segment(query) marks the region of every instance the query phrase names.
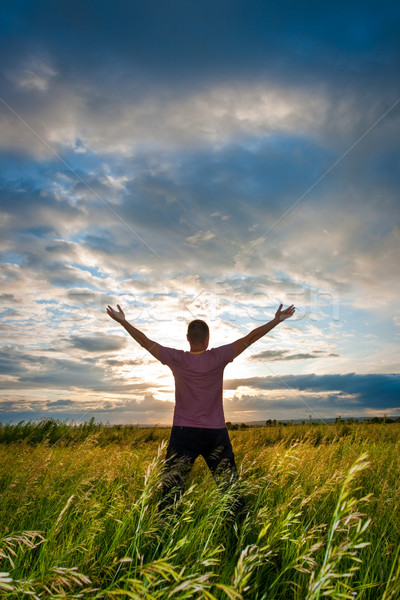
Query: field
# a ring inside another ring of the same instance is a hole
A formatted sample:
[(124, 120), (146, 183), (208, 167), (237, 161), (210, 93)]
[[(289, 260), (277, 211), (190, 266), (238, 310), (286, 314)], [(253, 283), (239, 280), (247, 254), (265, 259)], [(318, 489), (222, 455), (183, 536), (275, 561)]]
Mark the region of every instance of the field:
[(141, 599), (146, 600), (217, 599), (248, 600), (347, 598), (390, 600), (400, 597), (400, 424), (303, 425), (252, 428), (230, 432), (240, 475), (240, 489), (246, 500), (245, 517), (236, 520), (232, 513), (235, 489), (219, 494), (202, 459), (198, 459), (190, 477), (188, 489), (172, 512), (158, 511), (160, 472), (169, 430), (160, 428), (104, 427), (91, 422), (78, 428), (52, 421), (36, 425), (32, 423), (0, 427), (0, 595), (6, 599), (39, 598)]

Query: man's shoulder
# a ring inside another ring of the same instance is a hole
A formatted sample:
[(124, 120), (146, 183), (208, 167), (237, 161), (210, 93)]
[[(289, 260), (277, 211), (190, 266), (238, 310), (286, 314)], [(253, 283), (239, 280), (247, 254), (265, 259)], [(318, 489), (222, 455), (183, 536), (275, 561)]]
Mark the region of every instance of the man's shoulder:
[(181, 358), (185, 353), (183, 350), (181, 350), (174, 348), (160, 345), (159, 348), (159, 359), (163, 364), (167, 364), (172, 360)]
[(226, 362), (230, 362), (233, 360), (234, 356), (234, 343), (229, 343), (217, 347), (210, 350), (208, 351), (215, 357), (222, 357)]
[(230, 349), (231, 348), (233, 348), (234, 343), (232, 342), (230, 343), (224, 344), (220, 346), (211, 349), (208, 351), (214, 351), (223, 352)]

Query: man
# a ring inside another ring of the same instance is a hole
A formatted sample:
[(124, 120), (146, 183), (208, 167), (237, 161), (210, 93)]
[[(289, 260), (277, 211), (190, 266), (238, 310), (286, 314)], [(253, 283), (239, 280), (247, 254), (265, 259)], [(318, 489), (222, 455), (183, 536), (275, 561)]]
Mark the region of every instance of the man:
[[(224, 417), (222, 395), (224, 367), (252, 344), (265, 335), (280, 323), (294, 314), (295, 310), (293, 304), (282, 311), (282, 303), (276, 312), (273, 320), (253, 330), (248, 334), (232, 343), (208, 350), (209, 338), (209, 329), (205, 321), (195, 320), (188, 325), (187, 339), (190, 346), (190, 352), (165, 347), (153, 341), (127, 321), (121, 307), (117, 304), (118, 312), (108, 305), (107, 312), (110, 317), (122, 325), (129, 334), (144, 348), (162, 363), (170, 367), (175, 379), (175, 406), (172, 430), (167, 450), (166, 463), (163, 479), (163, 500), (160, 506), (164, 506), (183, 491), (187, 476), (195, 460), (199, 455), (203, 456), (217, 483), (222, 489), (236, 480), (236, 464)], [(243, 505), (243, 500), (237, 500), (236, 509)]]

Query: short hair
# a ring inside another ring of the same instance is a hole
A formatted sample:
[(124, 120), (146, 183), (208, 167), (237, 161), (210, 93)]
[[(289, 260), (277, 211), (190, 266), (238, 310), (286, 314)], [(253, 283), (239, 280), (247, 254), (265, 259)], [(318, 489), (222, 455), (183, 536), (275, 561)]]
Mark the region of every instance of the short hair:
[(190, 343), (194, 344), (197, 343), (204, 343), (209, 335), (209, 327), (204, 321), (196, 319), (190, 322), (188, 326), (188, 332), (187, 332)]

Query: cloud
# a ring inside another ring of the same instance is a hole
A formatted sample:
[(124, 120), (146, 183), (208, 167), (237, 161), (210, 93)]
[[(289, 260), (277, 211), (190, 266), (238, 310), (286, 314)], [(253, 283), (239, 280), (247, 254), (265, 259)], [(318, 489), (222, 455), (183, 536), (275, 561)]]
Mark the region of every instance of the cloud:
[(120, 336), (110, 336), (112, 335), (105, 336), (100, 334), (96, 335), (92, 335), (88, 336), (71, 336), (69, 340), (72, 346), (80, 350), (84, 350), (86, 352), (100, 353), (107, 352), (112, 352), (123, 349), (127, 344), (127, 339)]
[(32, 56), (29, 59), (25, 65), (18, 70), (13, 70), (6, 73), (11, 81), (19, 88), (23, 90), (32, 91), (46, 92), (50, 85), (50, 80), (57, 74), (56, 72), (47, 60)]
[(35, 401), (28, 403), (24, 401), (0, 401), (0, 415), (3, 422), (10, 421), (14, 422), (22, 420), (39, 420), (51, 417), (62, 418), (71, 422), (80, 423), (87, 421), (92, 417), (104, 422), (121, 423), (138, 423), (165, 424), (172, 421), (173, 402), (158, 401), (150, 394), (146, 394), (143, 400), (126, 399), (113, 401), (99, 402), (78, 402), (67, 399), (61, 399), (49, 402), (41, 401)]
[[(40, 158), (53, 156), (61, 150), (72, 150), (74, 168), (78, 153), (81, 165), (85, 154), (119, 154), (130, 156), (158, 148), (189, 148), (200, 145), (215, 149), (243, 138), (253, 144), (257, 140), (284, 134), (323, 138), (325, 143), (341, 147), (343, 140), (360, 135), (398, 98), (399, 87), (395, 76), (399, 46), (396, 28), (399, 18), (393, 7), (380, 7), (378, 25), (375, 8), (363, 6), (363, 16), (351, 6), (336, 6), (331, 23), (323, 6), (320, 10), (295, 6), (286, 13), (278, 5), (272, 8), (260, 3), (250, 11), (239, 2), (231, 3), (229, 20), (214, 3), (202, 3), (201, 14), (194, 15), (194, 7), (180, 2), (167, 9), (151, 1), (141, 8), (119, 4), (111, 22), (90, 15), (76, 2), (71, 2), (71, 10), (76, 16), (72, 24), (62, 7), (35, 6), (35, 27), (31, 26), (31, 13), (9, 7), (11, 28), (4, 37), (1, 50), (4, 57), (3, 88), (7, 90), (7, 103), (11, 110), (2, 105), (2, 142), (5, 148), (12, 148)], [(101, 190), (125, 183), (125, 173), (106, 174), (98, 183)]]
[[(48, 351), (27, 352), (11, 346), (0, 349), (0, 372), (3, 376), (0, 380), (0, 389), (14, 393), (20, 390), (79, 390), (86, 395), (91, 391), (103, 393), (125, 393), (137, 391), (141, 395), (149, 389), (149, 383), (144, 382), (132, 374), (128, 380), (106, 370), (95, 358), (81, 358), (77, 356), (71, 358), (67, 355), (60, 357), (60, 352)], [(109, 348), (105, 349), (106, 344), (95, 338), (88, 341), (84, 339), (82, 345), (85, 353), (107, 352), (115, 350), (125, 345), (125, 340), (116, 336), (114, 340), (112, 336)], [(45, 398), (47, 392), (43, 392)]]
[(73, 407), (71, 406), (76, 406), (74, 402), (68, 399), (59, 399), (59, 400), (51, 402), (47, 402), (46, 405), (46, 409), (60, 409), (64, 410), (66, 408)]
[(285, 350), (267, 350), (250, 356), (250, 360), (263, 361), (282, 361), (313, 359), (328, 357), (338, 357), (340, 354), (333, 353), (329, 353), (318, 350), (314, 351), (310, 353), (304, 353), (290, 354), (290, 352)]
[[(246, 422), (257, 421), (264, 421), (269, 418), (288, 420), (307, 420), (311, 417), (322, 421), (340, 416), (351, 417), (368, 417), (376, 415), (377, 411), (366, 409), (351, 397), (339, 397), (334, 394), (303, 394), (295, 398), (286, 396), (274, 397), (262, 395), (249, 395), (243, 394), (225, 402), (225, 413), (229, 420)], [(383, 411), (377, 412), (383, 415)], [(388, 410), (388, 414), (394, 414)]]
[(16, 298), (15, 298), (14, 294), (4, 293), (2, 294), (0, 294), (0, 302), (3, 303), (17, 303), (20, 301)]
[[(122, 156), (140, 155), (144, 146), (156, 151), (185, 150), (207, 146), (215, 150), (233, 143), (247, 142), (254, 146), (257, 140), (273, 139), (279, 136), (305, 137), (310, 140), (320, 139), (324, 144), (334, 149), (341, 148), (347, 139), (355, 140), (361, 135), (391, 107), (383, 101), (379, 95), (369, 104), (377, 104), (367, 119), (360, 105), (366, 102), (354, 90), (338, 102), (337, 93), (332, 97), (331, 90), (316, 85), (282, 84), (272, 81), (261, 83), (248, 81), (222, 84), (209, 83), (203, 89), (190, 91), (160, 90), (153, 83), (146, 96), (132, 96), (128, 93), (115, 97), (101, 80), (97, 84), (102, 87), (102, 103), (92, 101), (99, 91), (86, 86), (79, 90), (67, 80), (64, 84), (60, 82), (57, 89), (47, 95), (45, 101), (28, 103), (24, 109), (24, 120), (29, 126), (15, 123), (15, 117), (3, 107), (2, 146), (29, 153), (38, 158), (54, 158), (61, 149), (76, 149), (77, 139), (86, 152), (105, 154), (117, 153)], [(114, 187), (116, 179), (126, 183), (125, 175), (119, 178), (108, 173), (96, 183), (85, 177), (76, 188), (88, 192), (88, 186), (100, 196), (115, 196), (123, 186)], [(36, 141), (32, 143), (31, 129), (37, 134)], [(390, 95), (394, 102), (396, 95), (394, 90)]]
[[(24, 266), (43, 270), (43, 274), (54, 286), (87, 287), (90, 282), (86, 265), (100, 265), (110, 273), (119, 270), (127, 276), (132, 274), (132, 252), (139, 263), (161, 273), (188, 270), (216, 276), (220, 273), (250, 272), (250, 276), (267, 276), (271, 280), (279, 278), (292, 288), (321, 287), (336, 295), (336, 303), (343, 294), (365, 307), (397, 297), (396, 250), (400, 245), (398, 228), (389, 217), (397, 198), (394, 187), (387, 189), (385, 200), (388, 211), (381, 212), (379, 188), (361, 173), (357, 181), (357, 193), (340, 193), (347, 179), (328, 179), (323, 182), (323, 203), (318, 195), (310, 194), (281, 222), (280, 218), (317, 179), (307, 166), (311, 163), (321, 173), (333, 157), (330, 150), (307, 138), (278, 136), (271, 140), (263, 140), (252, 148), (237, 144), (224, 147), (217, 152), (195, 149), (182, 155), (169, 150), (167, 161), (164, 152), (154, 152), (151, 157), (138, 159), (134, 176), (125, 179), (124, 188), (119, 190), (114, 216), (94, 195), (73, 200), (75, 182), (71, 173), (64, 189), (43, 195), (33, 190), (33, 181), (18, 191), (5, 187), (3, 209), (7, 217), (8, 240), (4, 256), (17, 252)], [(212, 217), (217, 206), (228, 218), (221, 224)], [(90, 178), (98, 181), (105, 176), (100, 165)], [(50, 231), (60, 239), (47, 240)], [(378, 213), (381, 225), (379, 231), (375, 226)], [(76, 238), (79, 242), (63, 239), (63, 235)], [(268, 255), (268, 269), (266, 274), (265, 259)], [(96, 214), (96, 227), (91, 217)]]
[(151, 394), (146, 394), (143, 399), (139, 402), (135, 400), (127, 400), (117, 404), (113, 407), (109, 409), (111, 413), (122, 412), (126, 413), (130, 412), (143, 414), (148, 413), (153, 416), (159, 412), (171, 414), (174, 406), (173, 402), (156, 400)]
[(248, 378), (228, 380), (224, 382), (224, 390), (236, 390), (242, 387), (257, 390), (281, 390), (291, 396), (293, 392), (299, 392), (299, 398), (304, 393), (321, 393), (327, 397), (336, 399), (336, 403), (341, 399), (353, 398), (357, 405), (365, 411), (372, 410), (400, 410), (400, 374), (364, 374), (349, 373), (345, 374), (318, 375), (310, 374), (292, 375)]
[(114, 367), (133, 366), (139, 366), (143, 363), (139, 360), (133, 359), (122, 360), (116, 359), (108, 359), (104, 361), (106, 365)]
[(21, 374), (28, 368), (34, 368), (42, 363), (42, 358), (26, 352), (21, 351), (11, 346), (4, 346), (0, 348), (0, 373), (6, 375)]
[(210, 231), (201, 231), (189, 237), (187, 237), (184, 242), (192, 246), (197, 247), (201, 244), (205, 242), (207, 242), (215, 237), (215, 234)]

